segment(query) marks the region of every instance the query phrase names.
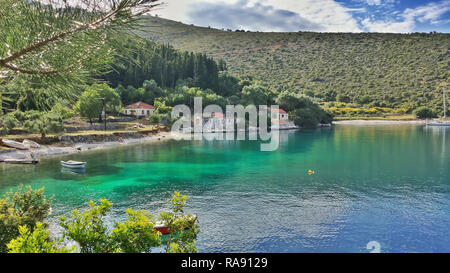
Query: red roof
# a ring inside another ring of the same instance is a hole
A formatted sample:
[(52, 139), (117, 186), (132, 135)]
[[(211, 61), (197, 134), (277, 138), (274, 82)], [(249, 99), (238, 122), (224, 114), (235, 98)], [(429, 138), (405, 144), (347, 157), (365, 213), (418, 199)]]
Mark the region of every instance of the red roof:
[[(286, 111), (282, 109), (278, 109), (278, 111), (276, 112), (281, 113), (286, 113)], [(273, 112), (276, 110), (273, 108), (269, 108), (270, 111)]]
[(212, 117), (221, 118), (219, 119), (224, 119), (225, 117), (222, 113), (218, 112), (214, 112), (213, 114), (212, 112)]
[(141, 102), (137, 102), (137, 103), (132, 104), (125, 107), (127, 109), (154, 109), (154, 106)]

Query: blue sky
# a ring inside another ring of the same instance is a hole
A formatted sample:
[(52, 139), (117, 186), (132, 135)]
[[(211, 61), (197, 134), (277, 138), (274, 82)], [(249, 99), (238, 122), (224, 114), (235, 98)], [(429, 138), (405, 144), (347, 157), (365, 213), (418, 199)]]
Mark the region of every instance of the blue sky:
[(308, 31), (331, 32), (387, 32), (400, 33), (436, 31), (450, 34), (450, 0), (162, 0), (166, 4), (152, 13), (159, 16), (189, 24), (228, 29), (242, 29), (256, 31)]

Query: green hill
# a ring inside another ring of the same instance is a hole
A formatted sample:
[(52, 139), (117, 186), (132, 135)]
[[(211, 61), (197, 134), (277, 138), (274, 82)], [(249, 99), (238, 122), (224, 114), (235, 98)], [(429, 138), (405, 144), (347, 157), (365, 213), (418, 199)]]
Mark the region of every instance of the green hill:
[(217, 59), (224, 59), (227, 63), (229, 71), (236, 75), (250, 75), (259, 80), (267, 82), (270, 87), (279, 91), (288, 90), (306, 94), (324, 102), (337, 101), (368, 107), (381, 107), (404, 108), (410, 111), (420, 105), (428, 105), (438, 111), (442, 111), (442, 91), (437, 86), (442, 82), (450, 82), (450, 34), (428, 34), (418, 33), (414, 34), (342, 33), (316, 33), (308, 32), (286, 33), (238, 32), (193, 26), (155, 17), (149, 17), (147, 23), (149, 32), (143, 35), (152, 40), (171, 44), (178, 49), (197, 52), (204, 52)]

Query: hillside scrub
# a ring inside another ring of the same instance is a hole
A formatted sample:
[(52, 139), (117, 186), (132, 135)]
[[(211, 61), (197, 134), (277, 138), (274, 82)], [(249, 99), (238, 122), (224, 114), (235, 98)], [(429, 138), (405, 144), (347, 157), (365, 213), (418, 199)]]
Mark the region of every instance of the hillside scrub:
[(235, 32), (192, 26), (155, 17), (148, 17), (148, 23), (153, 31), (142, 35), (160, 42), (169, 43), (177, 49), (199, 52), (205, 52), (216, 59), (226, 60), (228, 71), (236, 76), (249, 75), (258, 80), (266, 82), (270, 88), (279, 92), (288, 91), (307, 95), (323, 102), (334, 101), (359, 104), (362, 108), (385, 107), (396, 109), (405, 108), (408, 113), (421, 106), (428, 106), (435, 112), (443, 112), (442, 91), (436, 88), (441, 82), (448, 82), (450, 78), (450, 52), (448, 48), (450, 41), (450, 34), (430, 33), (395, 34), (365, 33), (354, 34), (348, 33), (317, 33), (309, 32), (285, 33)]

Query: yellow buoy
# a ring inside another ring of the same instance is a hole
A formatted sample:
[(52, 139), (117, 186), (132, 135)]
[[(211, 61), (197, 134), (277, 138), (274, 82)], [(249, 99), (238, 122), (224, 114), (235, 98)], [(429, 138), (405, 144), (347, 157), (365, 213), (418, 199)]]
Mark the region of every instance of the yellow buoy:
[(310, 175), (314, 174), (315, 172), (313, 170), (309, 170), (308, 173)]

